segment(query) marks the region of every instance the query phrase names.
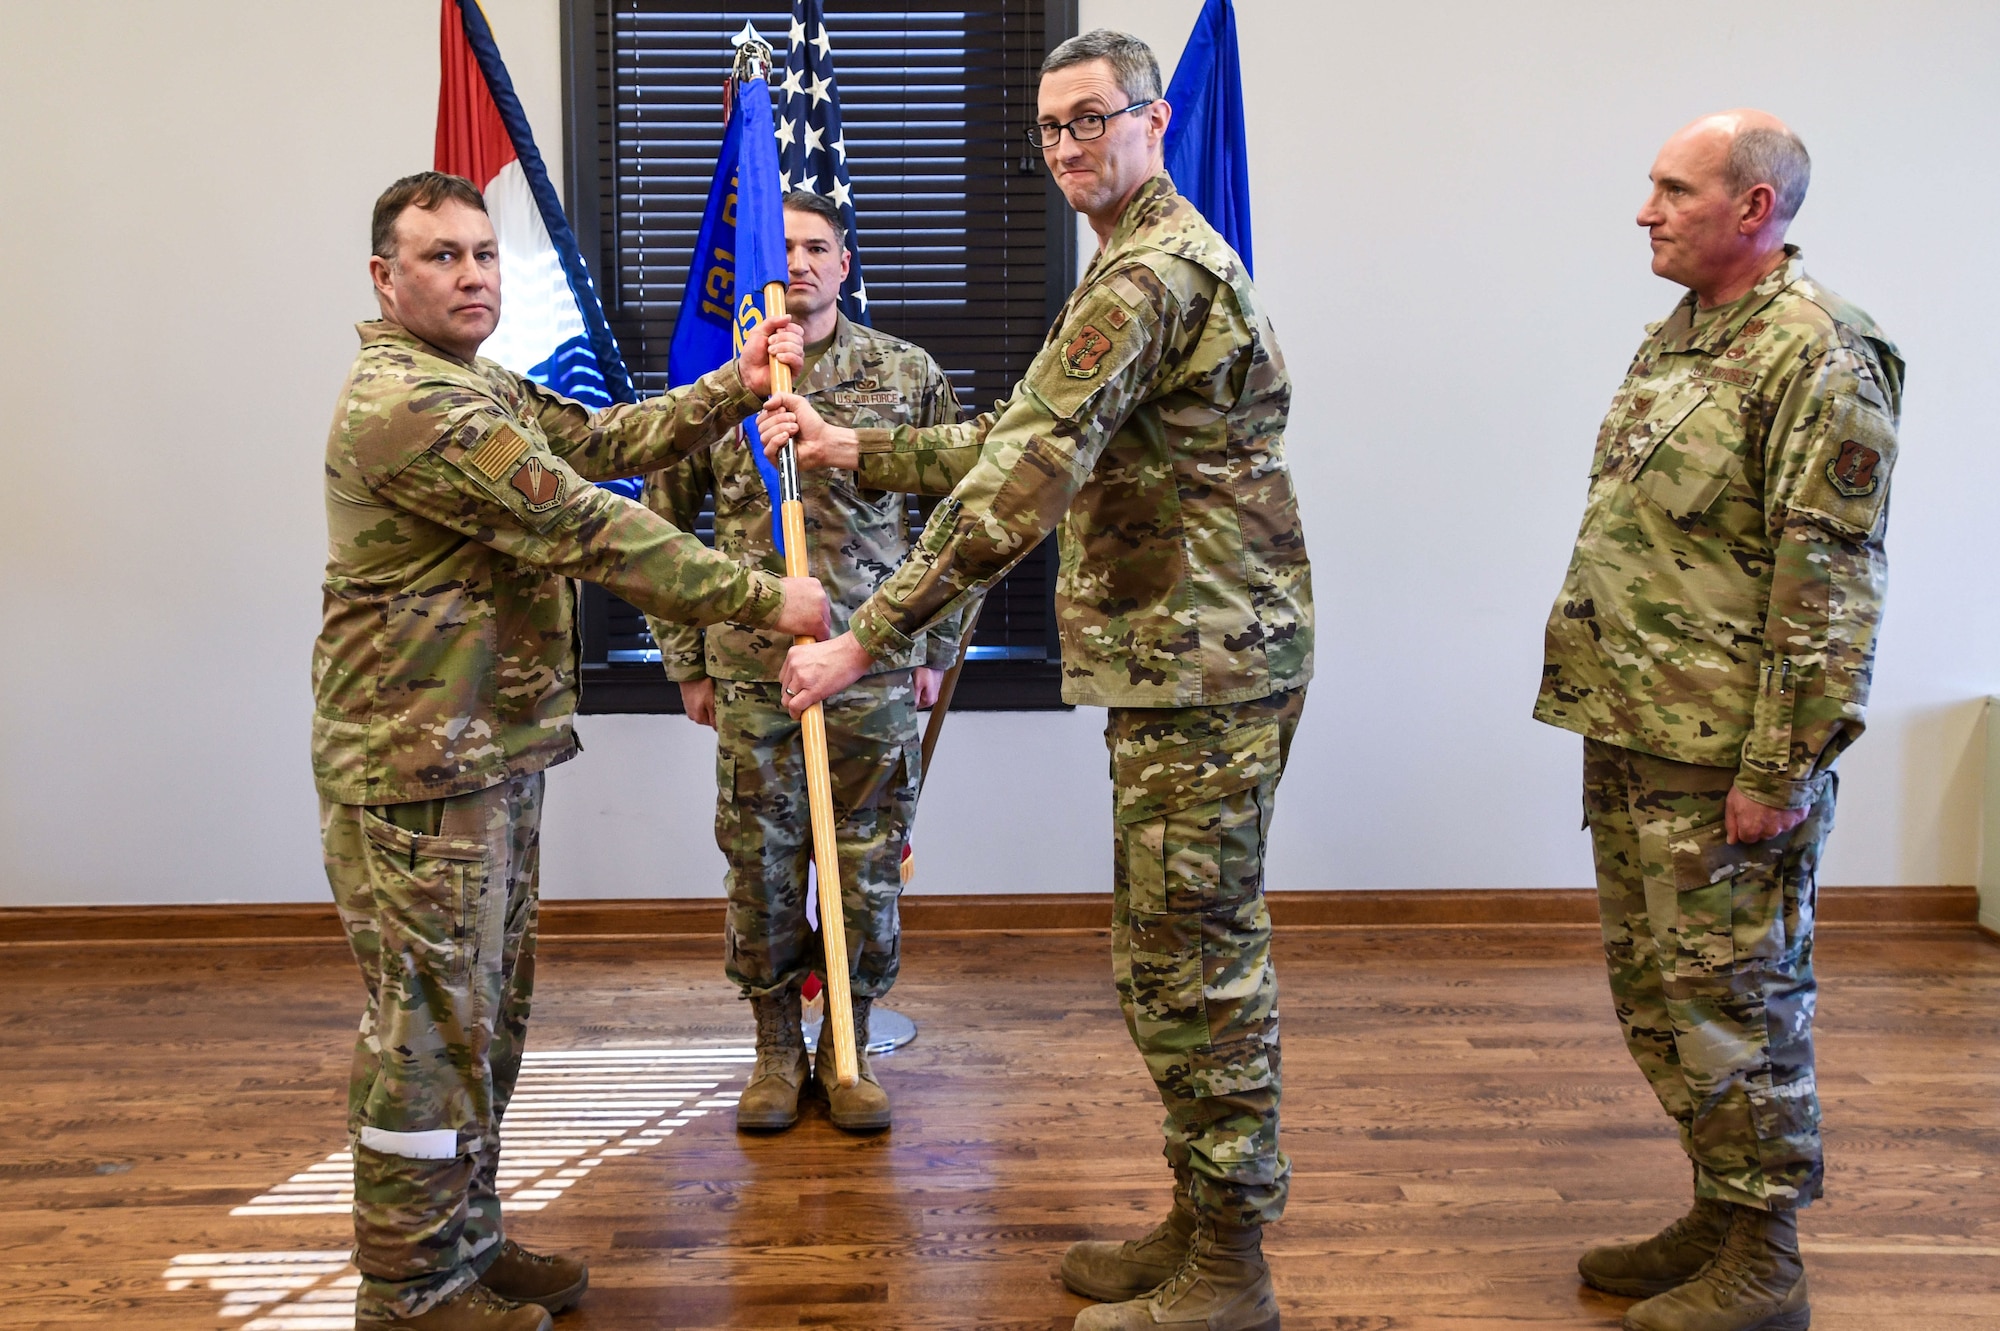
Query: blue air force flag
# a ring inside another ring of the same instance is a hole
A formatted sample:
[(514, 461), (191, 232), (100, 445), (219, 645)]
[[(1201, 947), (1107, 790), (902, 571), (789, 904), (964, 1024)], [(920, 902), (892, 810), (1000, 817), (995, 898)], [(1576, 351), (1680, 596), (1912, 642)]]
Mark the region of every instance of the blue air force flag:
[(856, 213), (852, 202), (838, 89), (820, 0), (794, 0), (784, 78), (776, 90), (783, 102), (776, 130), (780, 150), (783, 188), (809, 191), (827, 197), (837, 205), (854, 259), (840, 296), (840, 311), (853, 321), (867, 325), (867, 297), (856, 236)]
[(1238, 253), (1247, 272), (1254, 272), (1245, 122), (1235, 17), (1231, 0), (1206, 0), (1165, 95), (1174, 112), (1164, 142), (1165, 165), (1177, 188)]
[[(770, 90), (762, 78), (732, 83), (731, 110), (669, 349), (669, 383), (678, 388), (735, 358), (747, 333), (766, 317), (765, 284), (788, 282), (780, 175)], [(757, 444), (754, 417), (742, 426), (772, 501), (773, 539), (783, 554), (778, 473)]]

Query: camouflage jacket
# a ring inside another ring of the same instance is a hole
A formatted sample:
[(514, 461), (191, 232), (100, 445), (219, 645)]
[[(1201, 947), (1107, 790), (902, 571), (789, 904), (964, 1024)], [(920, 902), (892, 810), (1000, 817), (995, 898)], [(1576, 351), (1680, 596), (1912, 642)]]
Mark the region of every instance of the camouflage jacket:
[(1698, 310), (1691, 292), (1664, 322), (1650, 327), (1598, 435), (1581, 529), (1565, 582), (1549, 620), (1537, 719), (1607, 742), (1683, 762), (1736, 768), (1743, 793), (1774, 807), (1803, 807), (1819, 775), (1861, 734), (1886, 583), (1884, 537), (1904, 368), (1896, 349), (1863, 312), (1813, 282), (1791, 248), (1784, 263), (1741, 299), (1713, 310)]
[(1054, 527), (1061, 555), (1056, 597), (1068, 702), (1121, 707), (1182, 707), (1242, 701), (1305, 685), (1313, 670), (1310, 570), (1283, 445), (1291, 388), (1272, 329), (1238, 257), (1162, 174), (1141, 187), (1087, 272), (1011, 399), (972, 422), (925, 430), (861, 431), (862, 479), (877, 486), (951, 495), (937, 509), (911, 558), (852, 618), (859, 643), (878, 658), (903, 649), (911, 635), (1008, 570)]
[[(840, 317), (831, 343), (796, 388), (824, 418), (837, 424), (874, 427), (947, 424), (960, 419), (959, 403), (945, 373), (921, 348)], [(904, 495), (862, 487), (853, 472), (839, 469), (800, 475), (811, 570), (827, 589), (836, 633), (844, 631), (851, 615), (908, 553), (910, 541)], [(678, 527), (692, 530), (706, 500), (714, 500), (715, 547), (749, 569), (784, 570), (772, 537), (771, 499), (741, 429), (672, 467), (648, 477), (643, 502)], [(648, 617), (669, 680), (681, 682), (710, 677), (742, 681), (776, 681), (792, 641), (789, 636), (731, 624), (701, 627)], [(958, 635), (955, 618), (875, 665), (879, 672), (925, 664), (944, 669), (956, 659)]]
[(645, 509), (588, 482), (647, 472), (708, 441), (759, 407), (731, 365), (663, 398), (593, 412), (487, 360), (464, 363), (387, 321), (359, 325), (362, 345), (334, 415), (325, 464), (329, 541), (322, 628), (314, 654), (313, 760), (317, 787), (331, 801), (354, 804), (396, 803), (468, 793), (571, 757), (578, 668), (571, 576), (599, 582), (651, 613), (707, 624), (728, 617), (761, 624), (779, 612), (783, 592), (776, 577), (746, 571)]

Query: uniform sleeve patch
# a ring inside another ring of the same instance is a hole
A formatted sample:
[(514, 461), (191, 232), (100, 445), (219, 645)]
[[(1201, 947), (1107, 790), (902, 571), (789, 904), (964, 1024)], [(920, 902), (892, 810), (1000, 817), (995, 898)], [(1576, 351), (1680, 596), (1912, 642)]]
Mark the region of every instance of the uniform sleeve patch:
[(1091, 379), (1097, 375), (1101, 361), (1114, 347), (1113, 341), (1093, 324), (1084, 326), (1064, 349), (1063, 362), (1066, 375), (1079, 379)]
[(503, 426), (492, 434), (474, 450), (466, 455), (465, 462), (492, 480), (499, 480), (518, 462), (529, 447), (527, 441), (510, 428)]
[(530, 458), (516, 469), (509, 481), (510, 486), (525, 499), (527, 508), (532, 512), (543, 512), (557, 505), (563, 497), (563, 480), (560, 473), (544, 466), (539, 458)]
[(1837, 456), (1827, 464), (1827, 477), (1837, 491), (1847, 498), (1861, 498), (1873, 493), (1879, 483), (1877, 469), (1881, 461), (1881, 452), (1856, 440), (1848, 439), (1840, 442)]
[(1865, 539), (1873, 532), (1883, 512), (1897, 448), (1894, 422), (1883, 412), (1849, 394), (1838, 394), (1826, 404), (1816, 439), (1800, 473), (1797, 491), (1789, 505), (1796, 511), (1815, 518), (1832, 532), (1854, 539)]

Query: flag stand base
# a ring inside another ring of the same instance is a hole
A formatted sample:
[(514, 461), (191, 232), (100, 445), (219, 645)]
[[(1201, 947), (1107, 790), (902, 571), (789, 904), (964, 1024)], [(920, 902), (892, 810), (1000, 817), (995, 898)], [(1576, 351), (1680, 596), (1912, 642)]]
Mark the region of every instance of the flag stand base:
[[(871, 1056), (887, 1054), (908, 1044), (916, 1037), (917, 1029), (913, 1021), (899, 1012), (875, 1006), (870, 1011), (868, 1052)], [(816, 1052), (823, 1019), (823, 994), (805, 1002), (803, 1016), (804, 1037), (808, 1048)]]

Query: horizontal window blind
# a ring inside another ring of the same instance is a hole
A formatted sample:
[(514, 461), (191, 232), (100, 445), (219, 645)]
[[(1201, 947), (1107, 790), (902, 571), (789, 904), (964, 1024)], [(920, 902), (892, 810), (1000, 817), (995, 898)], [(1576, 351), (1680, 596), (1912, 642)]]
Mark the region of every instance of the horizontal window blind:
[[(825, 17), (837, 72), (862, 261), (873, 326), (922, 345), (947, 369), (963, 401), (976, 410), (1007, 395), (1047, 332), (1048, 192), (1040, 160), (1021, 137), (1035, 117), (1036, 72), (1045, 50), (1039, 4), (1030, 0), (841, 6)], [(667, 351), (722, 133), (721, 89), (734, 54), (728, 40), (748, 19), (783, 52), (790, 10), (656, 2), (606, 5), (600, 115), (609, 167), (600, 176), (599, 215), (604, 224), (612, 317), (627, 361), (649, 393), (665, 387)]]
[[(825, 19), (836, 69), (861, 260), (873, 326), (922, 346), (944, 367), (968, 412), (982, 411), (1006, 397), (1042, 343), (1065, 280), (1066, 252), (1051, 250), (1051, 196), (1042, 162), (1021, 136), (1034, 119), (1039, 64), (1047, 49), (1074, 25), (1069, 6), (1044, 0), (828, 5)], [(666, 389), (668, 348), (723, 130), (722, 85), (735, 55), (729, 39), (749, 20), (774, 47), (781, 68), (790, 26), (790, 6), (727, 7), (676, 0), (597, 0), (589, 5), (592, 46), (588, 94), (596, 133), (597, 169), (571, 178), (594, 195), (577, 215), (597, 218), (600, 289), (627, 364), (643, 396)], [(1052, 606), (1054, 551), (1047, 542), (990, 592), (967, 675), (989, 662), (1046, 662), (1051, 701), (1056, 680)], [(641, 615), (615, 598), (592, 596), (585, 605), (600, 616), (586, 640), (610, 664), (657, 660)]]

